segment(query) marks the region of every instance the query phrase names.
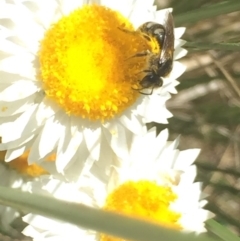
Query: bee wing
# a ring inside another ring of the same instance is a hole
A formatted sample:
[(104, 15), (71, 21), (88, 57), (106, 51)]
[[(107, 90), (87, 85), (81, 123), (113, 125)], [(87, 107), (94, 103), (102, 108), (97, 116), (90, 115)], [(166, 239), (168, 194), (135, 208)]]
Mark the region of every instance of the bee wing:
[(171, 58), (173, 57), (174, 47), (174, 26), (173, 17), (171, 12), (169, 12), (165, 15), (167, 15), (165, 21), (163, 25), (165, 28), (165, 35), (161, 52), (161, 58), (164, 59), (171, 57)]

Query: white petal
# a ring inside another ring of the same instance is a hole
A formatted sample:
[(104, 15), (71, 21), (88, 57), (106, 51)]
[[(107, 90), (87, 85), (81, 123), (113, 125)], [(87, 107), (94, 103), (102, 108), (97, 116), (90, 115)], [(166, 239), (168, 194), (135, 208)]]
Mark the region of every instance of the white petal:
[(44, 98), (42, 102), (38, 105), (38, 108), (36, 114), (36, 118), (38, 125), (39, 126), (43, 124), (49, 118), (59, 112), (60, 108), (59, 106), (58, 106), (53, 102), (49, 99), (48, 98)]
[[(50, 1), (46, 0), (42, 0), (40, 1), (35, 1), (32, 3), (39, 5), (37, 6), (38, 10), (35, 12), (34, 17), (35, 18), (37, 23), (44, 26), (45, 29), (48, 29), (52, 23), (53, 24), (56, 20), (57, 19), (59, 19), (60, 15), (60, 13), (57, 8), (59, 7), (55, 0)], [(57, 15), (57, 14), (59, 14), (58, 18)]]
[(31, 19), (31, 15), (29, 11), (21, 4), (17, 4), (17, 7), (16, 4), (9, 4), (7, 3), (2, 6), (4, 7), (0, 9), (0, 17), (1, 19), (10, 18), (8, 19), (20, 18), (20, 16), (25, 16), (25, 19), (28, 18), (28, 20)]
[(34, 103), (35, 95), (32, 95), (25, 99), (21, 100), (19, 100), (13, 103), (14, 102), (8, 102), (0, 101), (0, 117), (2, 117), (13, 116), (23, 112), (30, 108), (33, 104)]
[(18, 81), (12, 84), (8, 87), (6, 88), (2, 91), (0, 91), (0, 101), (14, 101), (23, 99), (31, 95), (40, 90), (40, 83), (36, 83), (31, 81), (22, 80), (18, 80)]
[(37, 230), (33, 227), (30, 225), (27, 226), (27, 228), (26, 226), (22, 232), (23, 234), (30, 237), (34, 237), (34, 240), (38, 241), (43, 241), (43, 239), (41, 240), (40, 237), (41, 236), (38, 230)]
[[(163, 129), (165, 130), (162, 130), (156, 138), (155, 143), (156, 141), (156, 149), (158, 149), (158, 156), (160, 152), (161, 154), (162, 149), (165, 147), (169, 134), (168, 129)], [(157, 156), (155, 159), (157, 160)]]
[(172, 79), (176, 79), (184, 73), (186, 69), (186, 66), (177, 61), (174, 61), (173, 64), (173, 69), (171, 73), (169, 74), (168, 78)]
[(37, 132), (34, 132), (32, 133), (27, 136), (23, 136), (23, 137), (9, 142), (3, 143), (0, 144), (0, 150), (2, 151), (7, 150), (11, 151), (10, 152), (15, 150), (16, 149), (17, 149), (22, 146), (27, 144), (28, 142), (32, 141), (37, 134)]
[[(86, 146), (86, 145), (85, 141), (82, 141), (82, 142), (78, 149), (75, 153), (73, 157), (69, 162), (65, 170), (64, 171), (65, 177), (71, 181), (78, 182), (79, 180), (81, 184), (81, 175), (89, 171), (95, 161), (89, 154), (89, 152)], [(58, 169), (60, 170), (62, 169), (61, 165)]]
[[(11, 56), (4, 59), (0, 61), (0, 71), (3, 71), (8, 72), (13, 74), (17, 74), (19, 75), (30, 79), (33, 80), (35, 79), (35, 75), (36, 73), (33, 62), (35, 60), (35, 56), (29, 53), (25, 53), (27, 54), (20, 54), (15, 56)], [(14, 65), (14, 69), (13, 67)]]
[(174, 94), (178, 93), (175, 87), (180, 83), (178, 81), (167, 78), (164, 78), (163, 85), (161, 89), (160, 87), (158, 92), (156, 90), (156, 93), (159, 93), (159, 94), (168, 92), (169, 93)]
[(173, 164), (175, 159), (179, 152), (178, 150), (173, 150), (171, 146), (169, 147), (165, 146), (161, 153), (160, 151), (158, 158), (157, 156), (158, 162), (157, 160), (157, 165), (156, 165), (158, 170), (162, 171), (167, 170), (171, 170), (173, 168)]
[(72, 135), (76, 134), (74, 133), (80, 129), (78, 127), (79, 123), (79, 118), (75, 116), (72, 116), (71, 118), (71, 122), (70, 127), (71, 125), (71, 131)]
[(180, 186), (184, 187), (185, 186), (190, 183), (193, 183), (196, 177), (197, 171), (196, 166), (194, 165), (191, 166), (185, 169), (185, 173), (182, 174), (181, 179), (179, 185)]
[(16, 149), (8, 149), (5, 156), (5, 161), (8, 162), (9, 162), (17, 158), (22, 155), (22, 154), (28, 150), (29, 146), (28, 144), (27, 146), (25, 145), (21, 147), (19, 147)]
[[(48, 160), (46, 161), (38, 162), (39, 167), (40, 166), (49, 173), (56, 178), (63, 181), (66, 181), (66, 178), (56, 170), (56, 164), (53, 158), (55, 156), (51, 156), (54, 154), (52, 153), (51, 153), (45, 157), (44, 160)], [(36, 161), (35, 162), (36, 164)]]
[(38, 160), (44, 158), (48, 154), (52, 152), (56, 146), (58, 141), (60, 137), (63, 132), (64, 127), (61, 123), (60, 121), (56, 121), (55, 117), (50, 117), (46, 122), (41, 132), (36, 139), (31, 149), (28, 160), (30, 165)]
[(175, 28), (174, 31), (175, 38), (177, 39), (181, 38), (184, 33), (186, 29), (185, 27), (177, 27), (179, 28)]
[(133, 0), (114, 1), (110, 0), (101, 0), (101, 5), (107, 6), (107, 7), (120, 12), (123, 15), (128, 18), (129, 17), (133, 7)]
[(175, 50), (176, 49), (182, 46), (186, 43), (186, 41), (181, 39), (175, 39), (174, 46)]
[(15, 35), (19, 37), (25, 44), (27, 48), (33, 52), (36, 52), (38, 49), (38, 41), (43, 38), (44, 31), (43, 27), (37, 24), (34, 20), (31, 13), (26, 7), (21, 4), (16, 4), (19, 6), (16, 6), (12, 4), (6, 4), (2, 10), (2, 14), (0, 11), (0, 16), (2, 16), (2, 18), (7, 18), (11, 19), (14, 23), (16, 23), (14, 26), (14, 31)]
[(70, 0), (72, 1), (66, 0), (61, 0), (61, 8), (64, 15), (67, 15), (75, 9), (76, 9), (82, 6), (82, 4), (83, 4), (81, 0)]
[(154, 94), (150, 96), (145, 97), (144, 100), (143, 105), (138, 107), (138, 113), (145, 117), (144, 118), (145, 123), (151, 122), (164, 123), (168, 123), (166, 119), (172, 116), (170, 112), (165, 108), (165, 101), (169, 99), (170, 98), (170, 94), (165, 93), (167, 94), (164, 96), (156, 95)]
[(134, 161), (138, 163), (141, 161), (146, 163), (146, 160), (155, 160), (155, 159), (159, 152), (158, 145), (159, 144), (155, 142), (156, 134), (156, 128), (153, 128), (147, 132), (144, 136), (136, 135), (133, 136), (132, 144), (130, 152), (131, 158)]
[[(130, 132), (126, 132), (126, 128), (121, 125), (120, 125), (113, 123), (112, 126), (107, 126), (107, 129), (105, 135), (107, 137), (109, 144), (110, 142), (111, 147), (118, 156), (119, 158), (123, 160), (128, 158), (129, 155), (128, 150), (129, 144), (129, 140), (131, 140)], [(107, 130), (112, 130), (110, 131), (111, 135), (110, 133), (109, 135)]]
[(187, 55), (188, 51), (185, 49), (179, 47), (179, 48), (176, 49), (174, 53), (174, 59), (176, 60), (181, 58)]
[(3, 123), (1, 126), (0, 130), (2, 138), (2, 143), (4, 143), (12, 141), (18, 139), (23, 136), (27, 136), (35, 130), (36, 130), (37, 126), (34, 118), (33, 118), (35, 110), (36, 110), (37, 106), (38, 105), (33, 105), (16, 120), (12, 123)]
[(157, 22), (161, 24), (164, 24), (166, 21), (167, 16), (169, 12), (172, 12), (172, 9), (170, 8), (166, 9), (159, 10), (155, 13), (155, 17), (156, 21)]
[(129, 112), (125, 112), (121, 117), (120, 115), (120, 122), (124, 127), (129, 129), (132, 132), (136, 134), (140, 134), (144, 133), (145, 129), (145, 128), (136, 116), (135, 114)]
[(77, 186), (71, 183), (66, 183), (59, 181), (61, 180), (53, 179), (44, 179), (44, 177), (41, 184), (36, 182), (34, 183), (39, 185), (35, 186), (34, 184), (32, 187), (33, 191), (36, 188), (43, 189), (45, 194), (49, 194), (49, 193), (56, 198), (67, 201), (72, 202), (73, 199), (75, 203), (80, 202), (81, 202), (81, 194), (78, 190)]
[[(10, 54), (22, 54), (27, 51), (22, 47), (6, 39), (0, 38), (0, 51)], [(2, 32), (1, 33), (2, 35)]]
[[(57, 156), (55, 163), (57, 173), (59, 173), (63, 174), (66, 180), (70, 180), (72, 182), (76, 182), (81, 174), (84, 167), (84, 163), (87, 159), (89, 155), (89, 153), (87, 149), (83, 150), (86, 151), (83, 153), (79, 151), (80, 148), (71, 153), (67, 153), (71, 157), (62, 158)], [(81, 145), (83, 143), (80, 143), (80, 147)], [(49, 173), (53, 173), (52, 171)]]
[(62, 136), (61, 136), (58, 144), (57, 155), (56, 166), (57, 164), (57, 169), (61, 174), (63, 171), (63, 170), (67, 165), (77, 151), (83, 139), (83, 133), (79, 131), (77, 129), (73, 135), (72, 134), (70, 130), (70, 124), (68, 124), (66, 123), (67, 128), (64, 132)]
[(101, 134), (101, 128), (96, 128), (98, 129), (93, 130), (89, 128), (85, 128), (83, 131), (84, 138), (86, 142), (88, 149), (91, 155), (94, 159), (98, 160), (100, 152)]
[[(101, 180), (108, 180), (109, 178), (110, 171), (112, 170), (112, 165), (117, 164), (114, 162), (115, 160), (114, 158), (115, 156), (112, 150), (105, 139), (103, 139), (101, 145), (101, 147), (99, 159), (93, 162), (90, 170), (93, 175)], [(104, 135), (103, 138), (105, 137)]]
[(149, 21), (153, 20), (154, 16), (154, 12), (152, 6), (152, 1), (136, 1), (129, 17), (129, 19), (134, 26), (136, 28), (137, 28), (142, 24), (148, 21)]
[[(4, 42), (4, 39), (6, 39), (10, 36), (12, 36), (12, 32), (9, 28), (5, 27), (0, 24), (1, 40), (2, 38)], [(2, 19), (1, 22), (3, 21)]]
[(181, 151), (179, 155), (178, 156), (177, 160), (176, 160), (174, 165), (174, 169), (178, 170), (182, 170), (183, 171), (195, 161), (200, 152), (200, 149), (188, 149), (190, 150)]

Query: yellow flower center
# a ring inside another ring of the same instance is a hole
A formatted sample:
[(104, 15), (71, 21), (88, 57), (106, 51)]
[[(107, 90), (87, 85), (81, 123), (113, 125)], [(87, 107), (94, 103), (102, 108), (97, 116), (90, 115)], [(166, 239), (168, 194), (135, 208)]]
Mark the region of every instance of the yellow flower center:
[[(19, 157), (11, 161), (12, 162), (4, 163), (7, 165), (12, 169), (16, 170), (19, 173), (26, 176), (33, 177), (37, 177), (46, 174), (48, 174), (48, 172), (41, 167), (36, 164), (29, 165), (27, 159), (28, 159), (29, 151), (27, 151)], [(0, 154), (0, 160), (4, 160), (4, 159), (6, 152), (7, 151), (1, 151)]]
[(103, 121), (114, 117), (119, 114), (135, 102), (140, 93), (132, 88), (138, 84), (143, 70), (146, 65), (144, 58), (132, 57), (137, 53), (151, 48), (147, 42), (138, 32), (134, 31), (133, 26), (119, 13), (102, 6), (94, 5), (87, 5), (77, 9), (67, 16), (63, 17), (48, 30), (40, 44), (39, 56), (40, 64), (40, 78), (43, 83), (43, 87), (47, 96), (57, 103), (67, 114), (77, 116), (91, 120), (99, 120)]
[[(155, 182), (144, 180), (139, 181), (129, 181), (121, 185), (110, 194), (107, 198), (106, 203), (104, 207), (105, 210), (113, 211), (130, 216), (137, 218), (146, 220), (150, 222), (158, 223), (160, 225), (170, 228), (181, 230), (182, 228), (179, 222), (181, 215), (177, 213), (170, 208), (171, 203), (175, 201), (177, 198), (176, 194), (172, 192), (171, 188), (157, 185)], [(122, 241), (120, 239), (103, 234), (101, 234), (101, 241)]]

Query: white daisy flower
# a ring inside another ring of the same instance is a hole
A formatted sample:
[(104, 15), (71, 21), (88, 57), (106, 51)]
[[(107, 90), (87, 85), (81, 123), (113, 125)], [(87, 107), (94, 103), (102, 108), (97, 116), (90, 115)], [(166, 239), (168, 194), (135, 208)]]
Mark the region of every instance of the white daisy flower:
[[(165, 103), (170, 97), (170, 93), (176, 93), (177, 78), (184, 72), (185, 68), (178, 62), (174, 60), (173, 69), (161, 88), (156, 88), (152, 95), (142, 95), (132, 87), (139, 84), (139, 79), (146, 63), (146, 58), (132, 58), (135, 54), (151, 48), (150, 44), (135, 31), (140, 25), (147, 21), (161, 22), (166, 15), (166, 11), (157, 11), (152, 1), (129, 0), (120, 2), (116, 0), (90, 0), (86, 1), (76, 0), (40, 0), (14, 0), (0, 2), (0, 111), (0, 135), (2, 139), (0, 150), (7, 150), (5, 161), (9, 162), (30, 150), (28, 160), (29, 164), (39, 163), (50, 172), (69, 173), (73, 176), (78, 177), (82, 170), (88, 170), (94, 161), (108, 158), (109, 162), (111, 158), (105, 155), (110, 148), (105, 140), (119, 135), (119, 129), (123, 127), (125, 132), (142, 134), (145, 130), (145, 123), (149, 122), (166, 123), (171, 114), (165, 107)], [(181, 48), (184, 42), (179, 39), (184, 32), (184, 28), (177, 28), (175, 32), (175, 60), (185, 55), (186, 51)], [(56, 163), (43, 162), (53, 153), (56, 157)]]
[[(194, 183), (194, 179), (196, 175), (196, 167), (192, 164), (199, 153), (199, 149), (192, 149), (184, 151), (180, 151), (176, 149), (177, 141), (171, 142), (166, 142), (168, 135), (167, 129), (156, 137), (155, 129), (151, 129), (144, 137), (135, 136), (132, 141), (124, 160), (119, 159), (120, 166), (112, 168), (112, 172), (109, 179), (102, 180), (96, 175), (92, 175), (90, 172), (82, 178), (79, 186), (75, 184), (65, 183), (47, 176), (43, 177), (40, 182), (32, 183), (31, 192), (45, 194), (60, 199), (72, 202), (81, 203), (106, 210), (109, 210), (154, 222), (166, 227), (187, 232), (191, 232), (200, 233), (205, 231), (204, 223), (211, 215), (209, 211), (202, 209), (206, 202), (202, 198), (201, 187), (201, 183)], [(70, 240), (115, 240), (115, 238), (108, 237), (67, 223), (38, 215), (28, 214), (22, 219), (29, 224), (23, 231), (24, 235), (31, 236), (36, 241), (42, 241), (46, 240), (50, 241), (57, 240), (65, 241)]]

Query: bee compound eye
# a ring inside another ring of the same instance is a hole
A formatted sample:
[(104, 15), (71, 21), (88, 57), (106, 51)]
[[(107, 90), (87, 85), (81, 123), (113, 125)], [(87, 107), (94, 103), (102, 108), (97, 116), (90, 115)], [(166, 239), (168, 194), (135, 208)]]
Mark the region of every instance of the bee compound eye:
[(142, 88), (148, 88), (152, 86), (152, 80), (153, 76), (151, 75), (147, 75), (140, 81), (140, 86), (141, 84)]

